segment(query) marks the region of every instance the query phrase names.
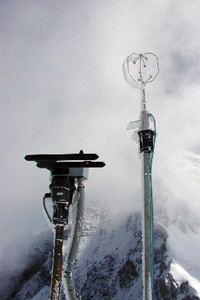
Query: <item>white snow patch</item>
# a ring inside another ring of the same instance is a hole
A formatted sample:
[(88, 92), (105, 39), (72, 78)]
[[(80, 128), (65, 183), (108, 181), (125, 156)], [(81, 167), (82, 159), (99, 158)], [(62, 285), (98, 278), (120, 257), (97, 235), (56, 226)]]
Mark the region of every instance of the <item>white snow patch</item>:
[(171, 264), (171, 270), (170, 270), (175, 280), (180, 284), (184, 281), (188, 281), (191, 287), (192, 286), (197, 292), (198, 296), (200, 296), (200, 282), (193, 277), (178, 264), (175, 262)]
[[(156, 153), (154, 170), (155, 174), (154, 194), (155, 214), (156, 222), (165, 227), (169, 236), (167, 243), (168, 244), (169, 256), (173, 258), (180, 265), (194, 278), (195, 278), (200, 282), (199, 264), (198, 264), (200, 244), (200, 222), (199, 218), (200, 210), (200, 191), (199, 187), (200, 183), (200, 156), (185, 150), (178, 150), (173, 147), (167, 148), (168, 154), (168, 159), (164, 160), (162, 156), (158, 153)], [(162, 169), (166, 172), (160, 176), (160, 169)]]
[(166, 229), (169, 235), (168, 241), (168, 245), (169, 255), (174, 258), (175, 261), (180, 265), (195, 278), (200, 281), (199, 266), (198, 262), (199, 256), (200, 243), (199, 234), (199, 229), (198, 231), (198, 235), (191, 231), (189, 231), (185, 235), (176, 225), (172, 225)]

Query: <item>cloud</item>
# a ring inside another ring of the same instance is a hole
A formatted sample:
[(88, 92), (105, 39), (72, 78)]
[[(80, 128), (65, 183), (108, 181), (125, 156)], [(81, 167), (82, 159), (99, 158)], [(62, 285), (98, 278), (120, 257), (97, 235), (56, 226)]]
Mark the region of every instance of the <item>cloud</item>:
[(138, 119), (140, 111), (140, 92), (133, 89), (124, 82), (121, 66), (125, 58), (134, 51), (140, 53), (151, 51), (159, 56), (161, 69), (160, 75), (147, 89), (147, 99), (148, 109), (157, 117), (158, 137), (158, 144), (166, 145), (164, 157), (167, 157), (167, 144), (175, 142), (192, 150), (199, 151), (199, 143), (197, 139), (199, 124), (199, 106), (198, 102), (199, 90), (198, 82), (199, 68), (199, 1), (193, 1), (191, 5), (188, 1), (135, 1), (129, 0), (111, 1), (40, 1), (28, 2), (23, 0), (14, 3), (11, 1), (1, 2), (1, 41), (2, 49), (1, 76), (2, 80), (1, 97), (1, 168), (2, 188), (0, 222), (2, 233), (2, 243), (8, 244), (13, 237), (17, 238), (25, 231), (33, 230), (38, 226), (46, 224), (41, 211), (41, 198), (48, 190), (48, 171), (37, 169), (33, 163), (24, 162), (23, 157), (30, 153), (77, 152), (81, 149), (88, 152), (97, 152), (107, 164), (106, 168), (99, 170), (91, 170), (87, 184), (87, 206), (91, 198), (97, 201), (115, 199), (133, 199), (135, 194), (140, 193), (140, 162), (138, 158), (138, 145), (131, 141), (131, 133), (126, 131), (126, 127), (129, 122)]

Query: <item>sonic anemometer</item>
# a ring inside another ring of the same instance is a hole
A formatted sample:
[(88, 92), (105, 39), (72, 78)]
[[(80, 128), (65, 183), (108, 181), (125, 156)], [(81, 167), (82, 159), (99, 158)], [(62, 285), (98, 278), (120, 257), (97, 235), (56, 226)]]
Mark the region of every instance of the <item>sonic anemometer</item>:
[[(125, 80), (133, 87), (136, 88), (145, 88), (145, 85), (155, 80), (159, 73), (159, 61), (157, 56), (151, 52), (148, 52), (144, 54), (139, 54), (133, 53), (128, 56), (125, 60), (123, 66)], [(149, 72), (149, 69), (151, 69), (151, 72)]]
[[(141, 90), (141, 112), (139, 120), (130, 122), (127, 127), (128, 130), (133, 129), (138, 129), (133, 133), (134, 140), (136, 136), (139, 138), (140, 152), (143, 153), (143, 176), (144, 182), (143, 219), (143, 286), (144, 284), (143, 300), (154, 300), (154, 241), (153, 204), (152, 181), (152, 167), (156, 137), (156, 122), (154, 116), (146, 111), (146, 102), (145, 91), (146, 85), (154, 81), (159, 73), (159, 61), (157, 56), (151, 52), (148, 52), (144, 54), (140, 54), (132, 53), (126, 58), (123, 64), (123, 70), (125, 81), (134, 88), (137, 88)], [(153, 118), (154, 130), (150, 129), (150, 122)]]

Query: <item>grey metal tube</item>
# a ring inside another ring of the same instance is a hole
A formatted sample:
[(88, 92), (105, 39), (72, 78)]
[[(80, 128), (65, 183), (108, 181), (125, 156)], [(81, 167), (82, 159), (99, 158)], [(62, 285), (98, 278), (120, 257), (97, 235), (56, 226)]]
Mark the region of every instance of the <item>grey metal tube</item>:
[(153, 223), (152, 218), (152, 214), (151, 195), (152, 191), (151, 190), (151, 153), (148, 153), (144, 152), (144, 158), (143, 156), (144, 162), (143, 161), (144, 169), (144, 224), (143, 231), (144, 229), (143, 237), (144, 237), (143, 241), (144, 245), (143, 247), (144, 251), (143, 256), (143, 264), (144, 264), (143, 268), (144, 274), (143, 272), (144, 280), (144, 300), (152, 300), (153, 294), (152, 296), (153, 286), (153, 263), (152, 259), (153, 259), (152, 247), (153, 243), (152, 230)]
[(72, 230), (71, 243), (66, 265), (66, 284), (65, 286), (67, 294), (68, 294), (69, 300), (79, 300), (82, 298), (81, 297), (75, 290), (73, 282), (73, 275), (72, 273), (75, 262), (77, 251), (78, 253), (78, 248), (81, 236), (82, 226), (83, 222), (84, 208), (85, 197), (84, 184), (84, 180), (85, 179), (82, 178), (78, 179), (78, 196), (73, 204), (73, 211), (72, 215), (73, 219), (72, 224), (75, 224), (73, 229)]
[(51, 288), (51, 300), (59, 300), (60, 298), (61, 291), (62, 277), (62, 253), (63, 241), (63, 237), (64, 225), (62, 225), (58, 224), (55, 228), (55, 241), (54, 252), (53, 267), (52, 271)]
[[(152, 215), (152, 210), (151, 199), (152, 195), (151, 174), (151, 159), (152, 153), (147, 152), (143, 151), (143, 167), (144, 189), (144, 213), (143, 236), (143, 283), (144, 287), (143, 300), (152, 300), (153, 294), (152, 296), (153, 286), (153, 264), (152, 257), (153, 259), (152, 247), (153, 243), (152, 228), (153, 224)], [(146, 110), (145, 101), (145, 93), (146, 92), (142, 91), (143, 103), (144, 103), (143, 110), (141, 113), (142, 121), (142, 130), (145, 130), (149, 128), (149, 116)]]

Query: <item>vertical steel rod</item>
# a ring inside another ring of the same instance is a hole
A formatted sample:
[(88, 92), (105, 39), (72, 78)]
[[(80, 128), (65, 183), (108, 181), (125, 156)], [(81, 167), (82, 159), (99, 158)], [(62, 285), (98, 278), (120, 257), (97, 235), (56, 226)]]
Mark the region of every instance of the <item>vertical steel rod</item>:
[(143, 241), (144, 245), (143, 250), (144, 252), (143, 257), (144, 279), (144, 300), (152, 300), (153, 294), (152, 295), (153, 289), (153, 262), (152, 243), (153, 245), (152, 228), (153, 224), (152, 220), (152, 216), (151, 193), (151, 153), (148, 153), (144, 152), (143, 156), (144, 178), (144, 231), (143, 235), (144, 237)]
[[(148, 52), (144, 54), (131, 53), (126, 59), (123, 64), (123, 69), (124, 77), (128, 84), (135, 88), (139, 88), (141, 92), (141, 113), (139, 121), (131, 122), (127, 127), (127, 129), (136, 129), (135, 125), (140, 124), (139, 130), (138, 132), (140, 144), (140, 152), (143, 152), (143, 178), (144, 186), (143, 219), (143, 291), (143, 300), (150, 300), (154, 299), (154, 248), (153, 219), (153, 208), (152, 185), (152, 175), (151, 173), (155, 139), (156, 134), (155, 131), (155, 118), (152, 116), (154, 123), (154, 130), (150, 130), (149, 121), (150, 115), (146, 109), (145, 88), (147, 84), (155, 80), (159, 73), (159, 61), (157, 55), (151, 52)], [(147, 72), (142, 73), (146, 67), (146, 60), (147, 62), (150, 56), (154, 61), (157, 68), (155, 75), (146, 76)], [(139, 77), (132, 74), (132, 69), (134, 66), (139, 67)], [(132, 63), (132, 68), (129, 67)]]
[(75, 263), (75, 261), (81, 237), (81, 233), (82, 229), (84, 212), (85, 192), (85, 186), (84, 182), (85, 182), (84, 178), (79, 178), (78, 181), (78, 196), (75, 203), (74, 204), (74, 211), (75, 215), (74, 216), (75, 220), (74, 221), (74, 229), (72, 233), (70, 249), (67, 259), (66, 266), (66, 282), (65, 287), (67, 295), (68, 293), (69, 300), (76, 300), (81, 299), (81, 296), (76, 292), (73, 281), (73, 277), (72, 274)]
[[(153, 255), (152, 251), (153, 239), (152, 233), (153, 231), (152, 208), (151, 201), (152, 195), (151, 172), (151, 160), (152, 152), (143, 151), (143, 167), (144, 189), (144, 216), (143, 220), (144, 224), (143, 229), (143, 281), (144, 287), (143, 300), (152, 300), (153, 294), (153, 258), (152, 260)], [(141, 90), (142, 104), (142, 110), (141, 114), (142, 124), (142, 130), (145, 130), (149, 128), (149, 118), (148, 114), (146, 110), (145, 91), (144, 89)]]
[(64, 225), (56, 225), (55, 234), (55, 245), (54, 249), (55, 253), (54, 252), (53, 271), (51, 285), (51, 300), (59, 300), (60, 298), (61, 291), (62, 277), (62, 253), (63, 241), (63, 237)]

